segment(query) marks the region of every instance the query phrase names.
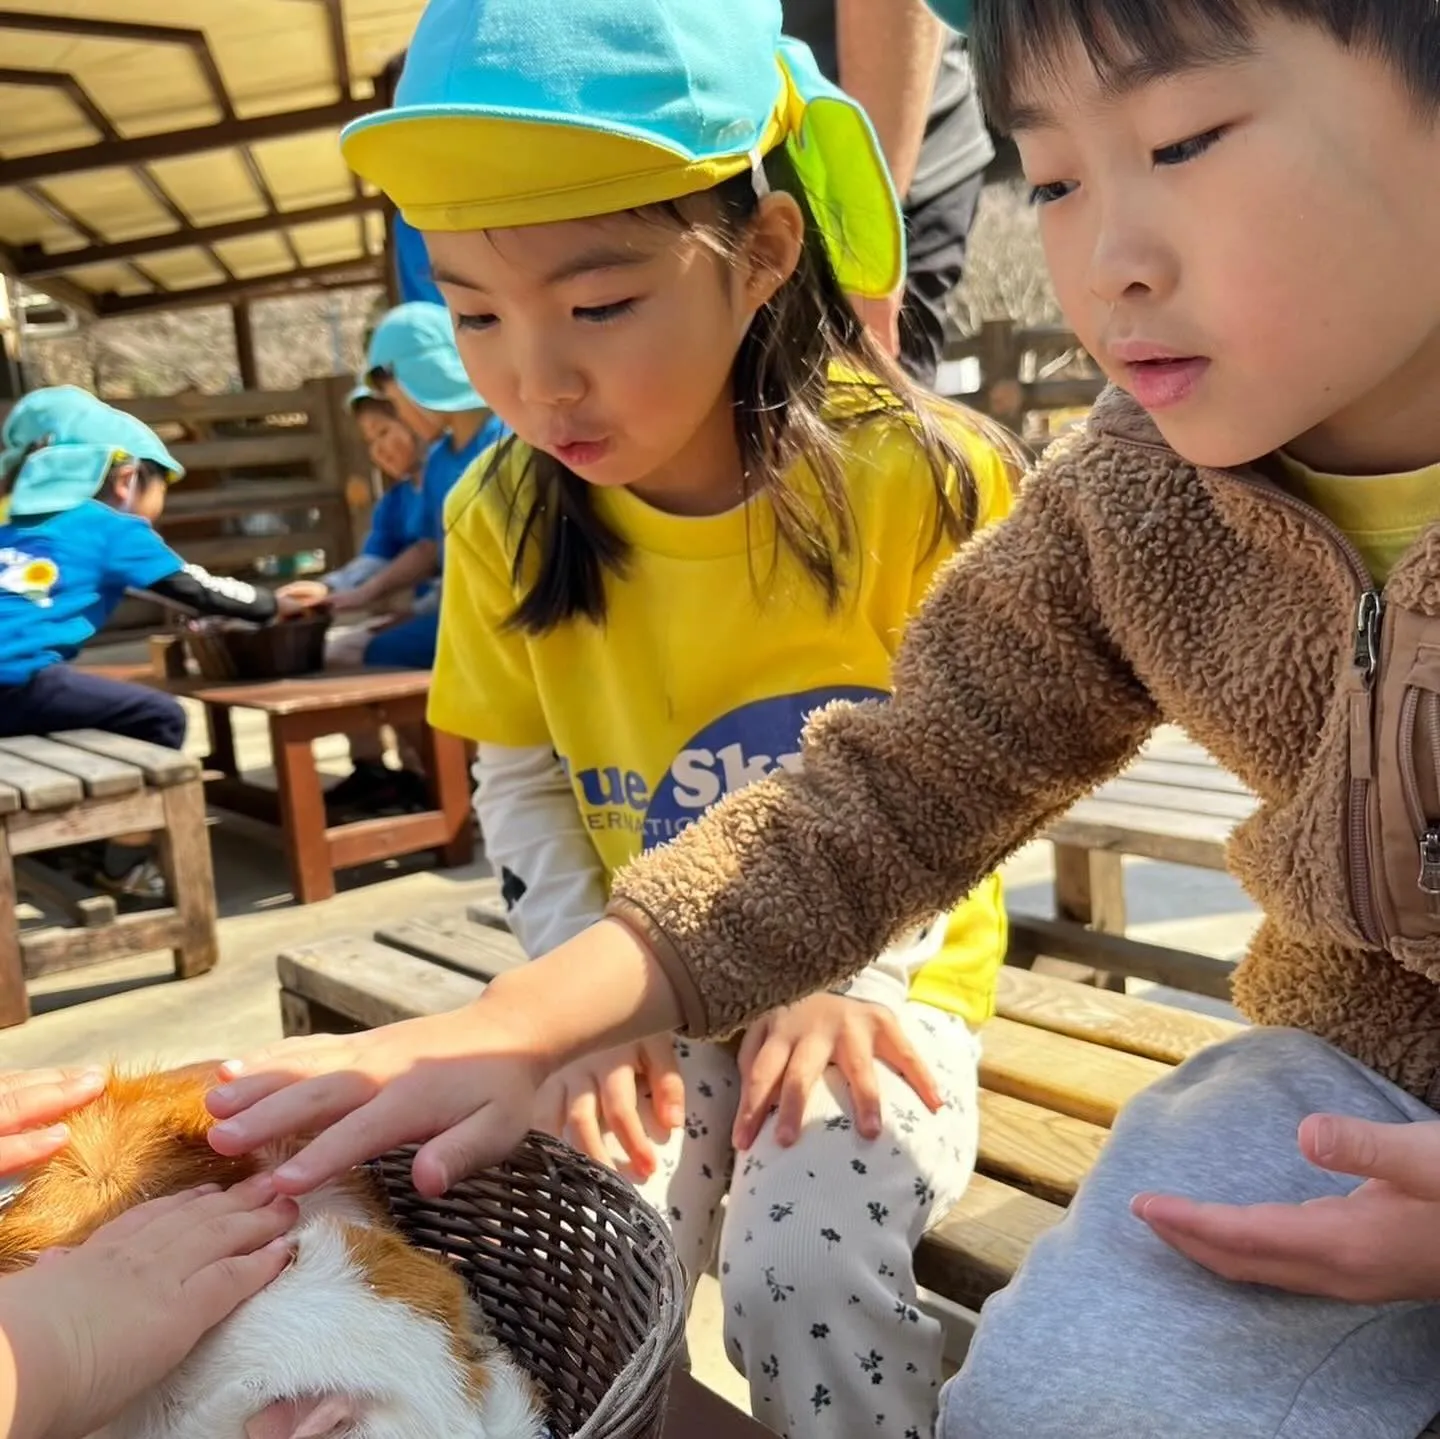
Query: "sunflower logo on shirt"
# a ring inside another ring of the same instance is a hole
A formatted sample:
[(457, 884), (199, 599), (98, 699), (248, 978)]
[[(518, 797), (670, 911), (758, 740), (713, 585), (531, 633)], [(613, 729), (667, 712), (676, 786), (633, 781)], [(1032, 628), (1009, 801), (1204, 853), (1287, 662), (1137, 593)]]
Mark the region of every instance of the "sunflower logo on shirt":
[(0, 552), (0, 592), (11, 593), (27, 599), (42, 608), (48, 608), (52, 603), (51, 593), (59, 578), (59, 569), (51, 559), (9, 551)]

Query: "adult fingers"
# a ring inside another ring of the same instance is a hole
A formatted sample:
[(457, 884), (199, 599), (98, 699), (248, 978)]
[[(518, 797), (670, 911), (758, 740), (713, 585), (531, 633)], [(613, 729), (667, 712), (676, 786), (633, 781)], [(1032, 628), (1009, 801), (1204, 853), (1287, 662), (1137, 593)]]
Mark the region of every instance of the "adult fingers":
[(69, 1131), (64, 1125), (55, 1125), (45, 1129), (33, 1130), (13, 1135), (0, 1135), (0, 1178), (16, 1174), (58, 1153), (68, 1143)]
[(105, 1089), (106, 1077), (102, 1071), (51, 1070), (0, 1076), (0, 1136), (49, 1125), (77, 1107), (95, 1098)]

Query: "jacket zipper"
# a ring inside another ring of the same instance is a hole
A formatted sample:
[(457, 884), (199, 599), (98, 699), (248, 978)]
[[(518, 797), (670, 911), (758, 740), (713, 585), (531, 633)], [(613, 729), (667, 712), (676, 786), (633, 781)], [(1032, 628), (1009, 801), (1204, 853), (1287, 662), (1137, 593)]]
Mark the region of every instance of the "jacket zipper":
[[(1385, 601), (1383, 587), (1376, 587), (1363, 557), (1345, 534), (1321, 512), (1261, 476), (1206, 468), (1205, 473), (1252, 490), (1261, 500), (1296, 513), (1311, 529), (1323, 535), (1350, 573), (1357, 595), (1352, 663), (1361, 676), (1369, 698), (1368, 722), (1373, 734), (1376, 678), (1381, 664)], [(1366, 942), (1376, 948), (1384, 948), (1385, 939), (1377, 902), (1369, 846), (1368, 816), (1370, 777), (1352, 775), (1348, 790), (1346, 822), (1350, 896), (1355, 917)], [(1140, 448), (1173, 455), (1165, 446), (1139, 440), (1121, 440)], [(1440, 825), (1435, 830), (1435, 881), (1440, 885)], [(1427, 855), (1422, 843), (1422, 875)]]

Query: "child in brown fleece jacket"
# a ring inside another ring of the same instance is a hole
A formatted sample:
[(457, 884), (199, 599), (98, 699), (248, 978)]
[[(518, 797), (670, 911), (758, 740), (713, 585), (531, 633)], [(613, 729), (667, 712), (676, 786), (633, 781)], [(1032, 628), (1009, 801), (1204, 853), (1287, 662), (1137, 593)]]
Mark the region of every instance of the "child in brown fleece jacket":
[(1298, 1125), (1315, 1110), (1404, 1125), (1440, 1115), (1440, 386), (1440, 7), (1419, 0), (978, 0), (973, 39), (991, 117), (1016, 132), (1066, 318), (1115, 383), (1085, 430), (1046, 455), (1012, 516), (945, 570), (906, 640), (889, 704), (832, 707), (811, 722), (802, 770), (756, 783), (616, 878), (607, 919), (544, 959), (504, 977), (468, 1010), (340, 1040), (300, 1042), (258, 1057), (212, 1101), (224, 1150), (331, 1123), (281, 1176), (296, 1193), (402, 1139), (427, 1138), (414, 1177), (429, 1190), (500, 1154), (524, 1129), (538, 1083), (576, 1053), (675, 1026), (711, 1036), (854, 972), (904, 928), (938, 911), (1132, 756), (1160, 720), (1181, 724), (1256, 791), (1263, 803), (1232, 844), (1232, 866), (1267, 916), (1234, 985), (1255, 1029), (1198, 1057), (1132, 1103), (1063, 1224), (1039, 1243), (1013, 1286), (993, 1301), (940, 1423), (944, 1438), (1130, 1435), (1412, 1439), (1440, 1409), (1440, 1189), (1433, 1177), (1327, 1151), (1326, 1124)]

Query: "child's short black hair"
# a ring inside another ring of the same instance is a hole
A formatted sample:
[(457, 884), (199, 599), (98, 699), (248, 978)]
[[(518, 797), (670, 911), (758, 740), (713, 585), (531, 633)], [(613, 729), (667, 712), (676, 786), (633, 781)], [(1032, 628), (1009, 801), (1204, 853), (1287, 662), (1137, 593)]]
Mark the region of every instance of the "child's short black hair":
[(1256, 19), (1271, 14), (1317, 25), (1345, 47), (1379, 56), (1393, 66), (1427, 114), (1440, 110), (1440, 4), (1435, 0), (977, 0), (972, 38), (984, 108), (992, 124), (1005, 131), (1013, 127), (1018, 90), (1029, 78), (1054, 76), (1059, 58), (1070, 41), (1079, 39), (1102, 79), (1118, 78), (1137, 64), (1159, 77), (1190, 66), (1241, 58), (1250, 44)]
[[(155, 485), (168, 485), (169, 477), (165, 469), (152, 461), (142, 459), (135, 462), (135, 482), (141, 494)], [(115, 499), (117, 482), (127, 467), (123, 464), (112, 465), (96, 495), (97, 500), (108, 503)]]

